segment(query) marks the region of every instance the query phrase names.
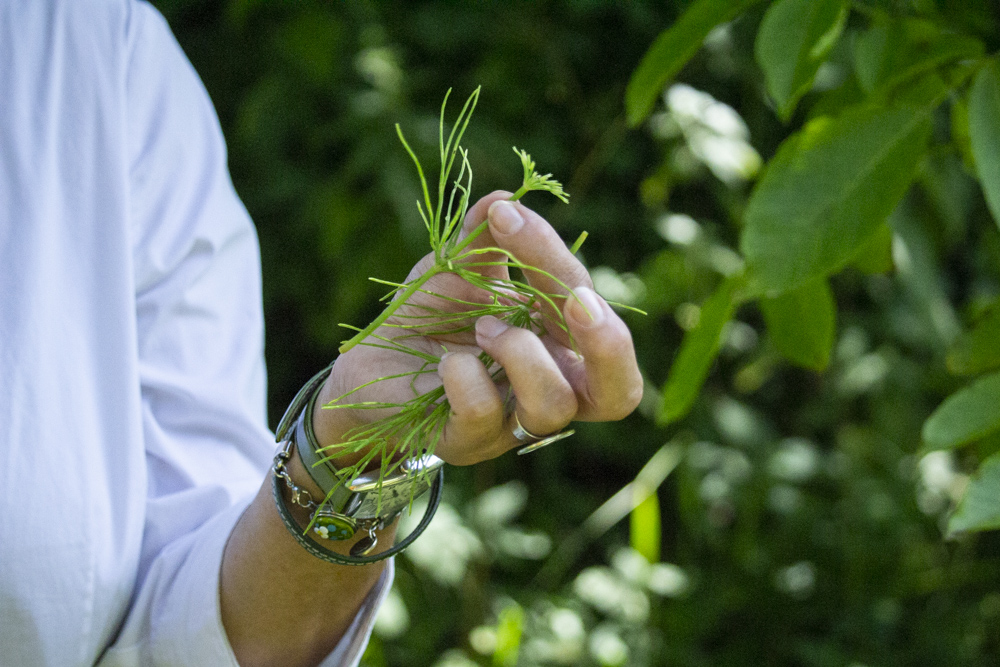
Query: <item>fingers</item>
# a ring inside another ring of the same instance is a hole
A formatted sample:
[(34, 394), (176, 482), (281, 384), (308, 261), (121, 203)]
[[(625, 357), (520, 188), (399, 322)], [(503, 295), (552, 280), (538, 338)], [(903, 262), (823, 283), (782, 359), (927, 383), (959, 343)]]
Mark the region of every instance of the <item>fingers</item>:
[(574, 297), (567, 299), (564, 308), (564, 315), (580, 356), (567, 349), (555, 353), (564, 374), (578, 398), (579, 408), (576, 418), (580, 420), (599, 421), (622, 419), (633, 411), (641, 400), (643, 383), (636, 359), (632, 338), (627, 326), (601, 297), (588, 287), (581, 286), (574, 290)]
[[(482, 223), (487, 220), (489, 208), (495, 201), (507, 199), (513, 194), (506, 191), (495, 191), (478, 200), (474, 205), (469, 208), (464, 219), (462, 228), (459, 233), (459, 240), (462, 241)], [(433, 252), (424, 256), (413, 268), (408, 275), (407, 280), (415, 278), (422, 274), (437, 261)], [(483, 248), (496, 245), (487, 228), (487, 230), (467, 245), (467, 249)], [(483, 271), (491, 275), (501, 275), (506, 278), (506, 272), (502, 270)], [(499, 260), (500, 256), (489, 256), (494, 260)]]
[[(537, 290), (552, 295), (561, 313), (549, 312), (545, 315), (565, 320), (566, 330), (548, 326), (549, 336), (540, 337), (529, 330), (511, 326), (493, 317), (478, 317), (473, 340), (471, 331), (461, 343), (485, 350), (504, 370), (520, 425), (532, 433), (546, 435), (561, 431), (572, 419), (595, 421), (622, 419), (636, 408), (642, 396), (642, 379), (636, 361), (632, 338), (625, 324), (593, 290), (589, 274), (546, 221), (526, 207), (507, 201), (510, 193), (494, 192), (470, 207), (463, 229), (464, 239), (486, 220), (489, 226), (465, 247), (466, 251), (496, 246), (512, 254), (521, 263), (541, 270), (525, 272), (528, 279)], [(512, 434), (513, 417), (506, 387), (499, 389), (489, 370), (471, 352), (454, 352), (444, 356), (437, 368), (452, 410), (438, 447), (439, 455), (450, 463), (464, 465), (495, 457), (520, 444)], [(472, 255), (466, 262), (497, 261), (505, 255)], [(486, 275), (506, 274), (504, 267), (478, 267)], [(449, 292), (453, 286), (435, 284), (435, 291)], [(479, 300), (463, 296), (469, 302)]]
[(488, 208), (490, 237), (497, 246), (507, 251), (524, 266), (537, 267), (538, 271), (524, 270), (525, 277), (532, 286), (548, 296), (542, 303), (541, 315), (545, 318), (546, 329), (564, 345), (569, 345), (570, 341), (562, 329), (557, 310), (563, 308), (563, 300), (571, 287), (579, 285), (591, 286), (592, 282), (586, 268), (570, 251), (551, 225), (531, 210), (518, 203), (504, 200), (496, 200)]
[[(495, 191), (477, 201), (467, 212), (460, 235), (460, 243), (487, 221), (490, 208), (495, 202), (508, 199), (513, 194), (505, 191)], [(487, 225), (464, 249), (465, 252), (478, 250), (483, 248), (497, 246)], [(477, 267), (477, 271), (485, 275), (503, 279), (508, 277), (507, 267), (497, 266)], [(474, 254), (468, 261), (483, 262), (501, 262), (506, 260), (505, 256), (500, 253)]]
[[(439, 366), (439, 373), (451, 406), (451, 413), (436, 453), (451, 464), (466, 465), (495, 457), (522, 444), (513, 435), (514, 416), (505, 404), (506, 392), (501, 392), (489, 371), (474, 354), (459, 352), (444, 356)], [(563, 429), (573, 418), (577, 409), (577, 400), (573, 389), (540, 339), (529, 331), (507, 325), (493, 317), (483, 317), (477, 323), (477, 340), (480, 346), (503, 367), (513, 396), (518, 421), (530, 432), (546, 435)]]
[[(540, 269), (549, 275), (530, 271), (526, 274), (529, 282), (546, 293), (565, 295), (569, 287), (580, 285), (592, 286), (592, 282), (586, 269), (569, 250), (552, 226), (540, 216), (520, 203), (507, 201), (512, 194), (505, 191), (495, 191), (477, 201), (467, 212), (460, 236), (460, 243), (487, 221), (489, 226), (464, 247), (463, 251), (473, 251), (488, 247), (498, 247), (512, 254), (520, 262)], [(482, 254), (466, 258), (466, 262), (491, 262), (505, 259), (503, 254)], [(433, 255), (427, 255), (411, 272), (411, 278), (427, 270), (434, 261)], [(478, 271), (487, 275), (506, 275), (506, 270), (496, 267), (480, 267)]]
[(503, 367), (514, 394), (519, 420), (523, 427), (532, 433), (547, 434), (560, 430), (572, 420), (577, 411), (577, 400), (573, 389), (541, 340), (529, 330), (512, 327), (493, 317), (482, 317), (476, 324), (477, 344)]
[(463, 352), (455, 352), (442, 357), (438, 371), (451, 407), (451, 413), (445, 427), (443, 436), (435, 451), (437, 455), (454, 465), (469, 465), (498, 456), (506, 450), (501, 443), (501, 432), (504, 416), (504, 404), (499, 392), (488, 371), (475, 355)]
[[(473, 231), (483, 222), (487, 220), (490, 207), (497, 201), (509, 199), (513, 194), (507, 191), (497, 190), (483, 197), (479, 200), (468, 210), (465, 218), (461, 235), (463, 238)], [(484, 247), (495, 244), (490, 239), (489, 232), (487, 229), (485, 239), (481, 240), (477, 239), (469, 247)]]
[(521, 263), (541, 269), (552, 276), (530, 271), (525, 274), (531, 284), (544, 292), (565, 295), (568, 287), (582, 285), (590, 287), (592, 283), (586, 268), (571, 252), (550, 224), (531, 210), (517, 202), (498, 200), (492, 203), (488, 209), (490, 233), (496, 245), (514, 255)]

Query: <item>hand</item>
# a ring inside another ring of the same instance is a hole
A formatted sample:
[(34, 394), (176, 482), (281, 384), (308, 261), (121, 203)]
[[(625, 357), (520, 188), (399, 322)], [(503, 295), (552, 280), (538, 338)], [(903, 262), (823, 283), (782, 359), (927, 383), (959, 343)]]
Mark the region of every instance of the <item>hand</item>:
[[(637, 407), (643, 390), (630, 333), (620, 318), (594, 290), (589, 274), (545, 220), (519, 203), (508, 202), (509, 192), (494, 192), (470, 207), (462, 234), (467, 234), (488, 218), (490, 226), (469, 247), (499, 247), (515, 255), (522, 263), (544, 270), (559, 280), (532, 271), (525, 277), (533, 286), (555, 296), (573, 340), (557, 326), (549, 326), (543, 337), (488, 316), (471, 321), (449, 318), (423, 335), (405, 339), (407, 345), (436, 356), (444, 354), (435, 374), (378, 382), (351, 395), (350, 401), (402, 402), (442, 384), (453, 409), (435, 453), (450, 464), (465, 465), (493, 458), (521, 444), (512, 436), (513, 417), (505, 406), (508, 385), (513, 392), (518, 420), (527, 431), (544, 436), (561, 430), (572, 420), (605, 421), (621, 419)], [(417, 370), (422, 362), (415, 356), (360, 344), (339, 357), (317, 401), (320, 406), (376, 378)], [(385, 411), (340, 409), (315, 411), (314, 429), (321, 444), (336, 444), (346, 430), (385, 416)], [(423, 289), (468, 303), (488, 303), (488, 294), (455, 275), (446, 273), (432, 277)], [(473, 308), (418, 291), (386, 324), (412, 323), (408, 316), (426, 313), (427, 306), (459, 315)], [(477, 356), (484, 350), (505, 370), (506, 379), (497, 383)], [(422, 275), (435, 261), (430, 254), (416, 264), (409, 278)], [(497, 266), (476, 269), (489, 277), (507, 278), (507, 267)], [(375, 333), (390, 338), (400, 335), (401, 329), (383, 326)], [(556, 315), (543, 307), (538, 316), (550, 322)], [(504, 255), (480, 255), (476, 261), (502, 260)], [(562, 285), (572, 286), (574, 297)]]

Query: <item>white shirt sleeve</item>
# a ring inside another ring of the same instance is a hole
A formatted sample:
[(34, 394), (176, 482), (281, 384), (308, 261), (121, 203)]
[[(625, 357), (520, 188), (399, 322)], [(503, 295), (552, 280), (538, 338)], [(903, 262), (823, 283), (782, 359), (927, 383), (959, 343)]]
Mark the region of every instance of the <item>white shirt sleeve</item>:
[[(266, 424), (259, 252), (254, 229), (230, 182), (223, 139), (211, 101), (161, 16), (145, 2), (132, 2), (128, 33), (127, 100), (130, 207), (132, 219), (136, 317), (143, 434), (148, 475), (145, 525), (137, 586), (131, 607), (113, 646), (104, 655), (100, 665), (236, 665), (221, 623), (218, 594), (220, 564), (228, 535), (265, 475), (276, 445)], [(325, 665), (356, 665), (370, 635), (375, 613), (393, 578), (390, 566), (369, 596), (346, 636)]]

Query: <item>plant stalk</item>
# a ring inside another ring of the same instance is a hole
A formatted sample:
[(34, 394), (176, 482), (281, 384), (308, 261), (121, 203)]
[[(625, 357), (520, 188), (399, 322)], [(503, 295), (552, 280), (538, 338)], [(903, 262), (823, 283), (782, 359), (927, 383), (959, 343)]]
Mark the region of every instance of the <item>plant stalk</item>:
[(422, 275), (409, 284), (403, 293), (366, 327), (340, 346), (339, 351), (342, 354), (348, 351), (366, 338), (380, 326), (403, 304), (414, 294), (430, 279), (442, 271), (441, 265), (435, 264)]
[[(488, 227), (488, 221), (484, 221), (452, 249), (448, 256), (441, 257), (437, 263), (421, 276), (408, 285), (406, 290), (383, 310), (381, 314), (366, 327), (341, 345), (337, 351), (342, 354), (350, 350), (367, 337), (386, 321), (401, 306), (432, 277), (443, 271), (450, 270), (450, 264), (453, 258), (457, 256)], [(529, 189), (523, 184), (507, 201), (518, 201)]]

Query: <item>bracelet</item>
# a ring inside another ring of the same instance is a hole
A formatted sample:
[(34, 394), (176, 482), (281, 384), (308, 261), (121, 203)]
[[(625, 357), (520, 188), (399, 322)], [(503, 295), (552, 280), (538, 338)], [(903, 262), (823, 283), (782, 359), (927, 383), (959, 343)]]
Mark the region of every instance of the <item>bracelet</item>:
[[(332, 368), (332, 363), (303, 386), (291, 402), (276, 431), (276, 438), (281, 444), (274, 458), (272, 469), (272, 490), (279, 516), (296, 541), (311, 554), (328, 562), (349, 565), (361, 565), (376, 562), (395, 555), (411, 544), (428, 526), (440, 503), (443, 484), (443, 461), (431, 455), (403, 462), (398, 473), (383, 479), (372, 474), (361, 475), (352, 481), (339, 474), (334, 466), (318, 455), (319, 445), (311, 428), (315, 398)], [(428, 488), (432, 490), (427, 509), (420, 523), (405, 539), (382, 552), (370, 556), (377, 543), (376, 531), (391, 523), (401, 511)], [(316, 533), (325, 539), (339, 540), (351, 538), (360, 528), (369, 534), (353, 546), (349, 556), (326, 549), (298, 525), (287, 504), (279, 480), (283, 480), (290, 490), (292, 503), (305, 509), (313, 510), (310, 519)], [(326, 496), (320, 503), (315, 502), (309, 492), (295, 484), (286, 469), (295, 447), (306, 470)], [(436, 473), (433, 482), (426, 480), (432, 473)]]
[(364, 565), (374, 563), (395, 555), (410, 545), (429, 525), (440, 503), (443, 485), (444, 470), (440, 468), (432, 485), (427, 509), (421, 521), (410, 534), (390, 548), (377, 554), (365, 556), (349, 556), (332, 551), (321, 545), (299, 527), (286, 503), (279, 481), (278, 473), (272, 475), (272, 491), (279, 514), (288, 531), (305, 550), (314, 556), (327, 562), (344, 565)]

